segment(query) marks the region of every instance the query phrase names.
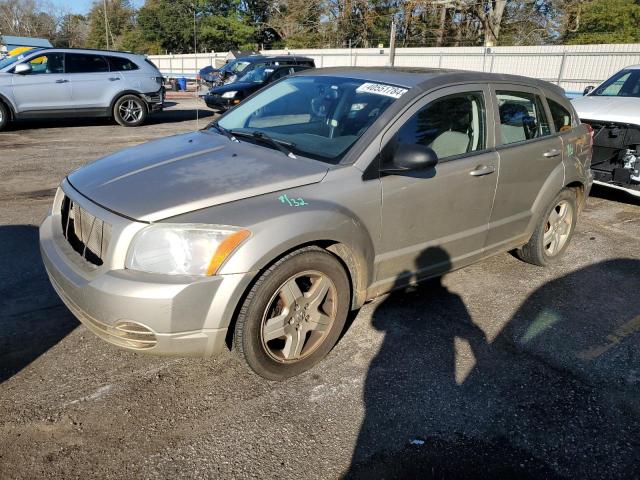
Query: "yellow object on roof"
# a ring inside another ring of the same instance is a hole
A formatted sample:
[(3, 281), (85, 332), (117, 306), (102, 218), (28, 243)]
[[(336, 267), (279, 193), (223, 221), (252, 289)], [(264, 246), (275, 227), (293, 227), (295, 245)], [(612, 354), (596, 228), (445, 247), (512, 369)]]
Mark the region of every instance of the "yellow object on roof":
[(8, 56), (13, 56), (18, 55), (25, 52), (33, 49), (33, 47), (17, 47), (8, 52)]

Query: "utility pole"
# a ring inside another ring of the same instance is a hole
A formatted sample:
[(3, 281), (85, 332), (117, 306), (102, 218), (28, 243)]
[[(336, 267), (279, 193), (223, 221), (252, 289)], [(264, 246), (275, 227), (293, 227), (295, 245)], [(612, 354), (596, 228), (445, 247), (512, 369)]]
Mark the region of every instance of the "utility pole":
[(106, 0), (103, 0), (104, 21), (105, 27), (105, 29), (106, 49), (109, 50), (109, 41), (108, 24), (107, 7)]
[(394, 66), (395, 56), (395, 50), (396, 30), (396, 26), (395, 19), (392, 19), (391, 25), (390, 40), (389, 63), (389, 65), (393, 67)]
[[(194, 54), (197, 54), (197, 37), (196, 18), (196, 3), (194, 3), (193, 6), (193, 18), (194, 38)], [(196, 62), (197, 64), (197, 60), (196, 58)]]

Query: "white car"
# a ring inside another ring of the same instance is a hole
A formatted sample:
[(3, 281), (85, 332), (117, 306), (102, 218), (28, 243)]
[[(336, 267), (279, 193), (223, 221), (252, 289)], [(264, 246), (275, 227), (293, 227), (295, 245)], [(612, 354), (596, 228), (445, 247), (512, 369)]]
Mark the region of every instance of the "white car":
[(591, 166), (595, 179), (595, 183), (623, 190), (640, 198), (640, 65), (625, 67), (597, 87), (586, 87), (584, 96), (571, 100), (582, 122), (590, 125), (593, 129), (593, 157)]
[(87, 116), (95, 117), (100, 116), (112, 117), (123, 126), (137, 126), (143, 123), (151, 112), (162, 110), (164, 97), (163, 77), (155, 65), (144, 56), (124, 52), (78, 49), (43, 48), (30, 50), (21, 54), (0, 60), (0, 131), (13, 119), (74, 117)]

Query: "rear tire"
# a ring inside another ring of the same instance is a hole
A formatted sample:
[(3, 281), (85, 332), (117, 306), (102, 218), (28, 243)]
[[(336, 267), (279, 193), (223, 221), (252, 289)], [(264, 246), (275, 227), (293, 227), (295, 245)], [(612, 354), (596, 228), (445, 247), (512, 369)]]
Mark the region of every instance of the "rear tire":
[(575, 192), (570, 189), (563, 189), (554, 199), (544, 212), (529, 242), (516, 251), (517, 256), (523, 261), (540, 266), (546, 266), (558, 263), (565, 252), (573, 235), (577, 219), (578, 212)]
[(134, 127), (142, 125), (146, 121), (148, 114), (148, 108), (146, 102), (138, 96), (130, 94), (122, 96), (115, 102), (113, 110), (113, 116), (118, 124), (127, 127)]
[(0, 131), (4, 129), (9, 123), (10, 119), (10, 114), (9, 110), (6, 105), (2, 102), (0, 100)]
[(297, 375), (311, 368), (329, 353), (342, 333), (350, 306), (350, 284), (346, 273), (340, 262), (330, 253), (317, 247), (307, 247), (285, 256), (261, 274), (242, 304), (235, 328), (233, 339), (233, 350), (255, 373), (267, 379), (280, 381)]

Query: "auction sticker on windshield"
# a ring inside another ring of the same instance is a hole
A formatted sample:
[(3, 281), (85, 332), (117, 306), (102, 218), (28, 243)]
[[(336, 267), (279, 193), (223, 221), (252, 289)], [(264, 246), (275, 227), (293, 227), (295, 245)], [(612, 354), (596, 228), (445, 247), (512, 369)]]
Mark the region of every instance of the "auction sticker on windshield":
[(355, 90), (360, 93), (367, 93), (388, 96), (394, 98), (400, 98), (403, 94), (407, 92), (407, 89), (399, 87), (388, 85), (376, 83), (364, 83)]

